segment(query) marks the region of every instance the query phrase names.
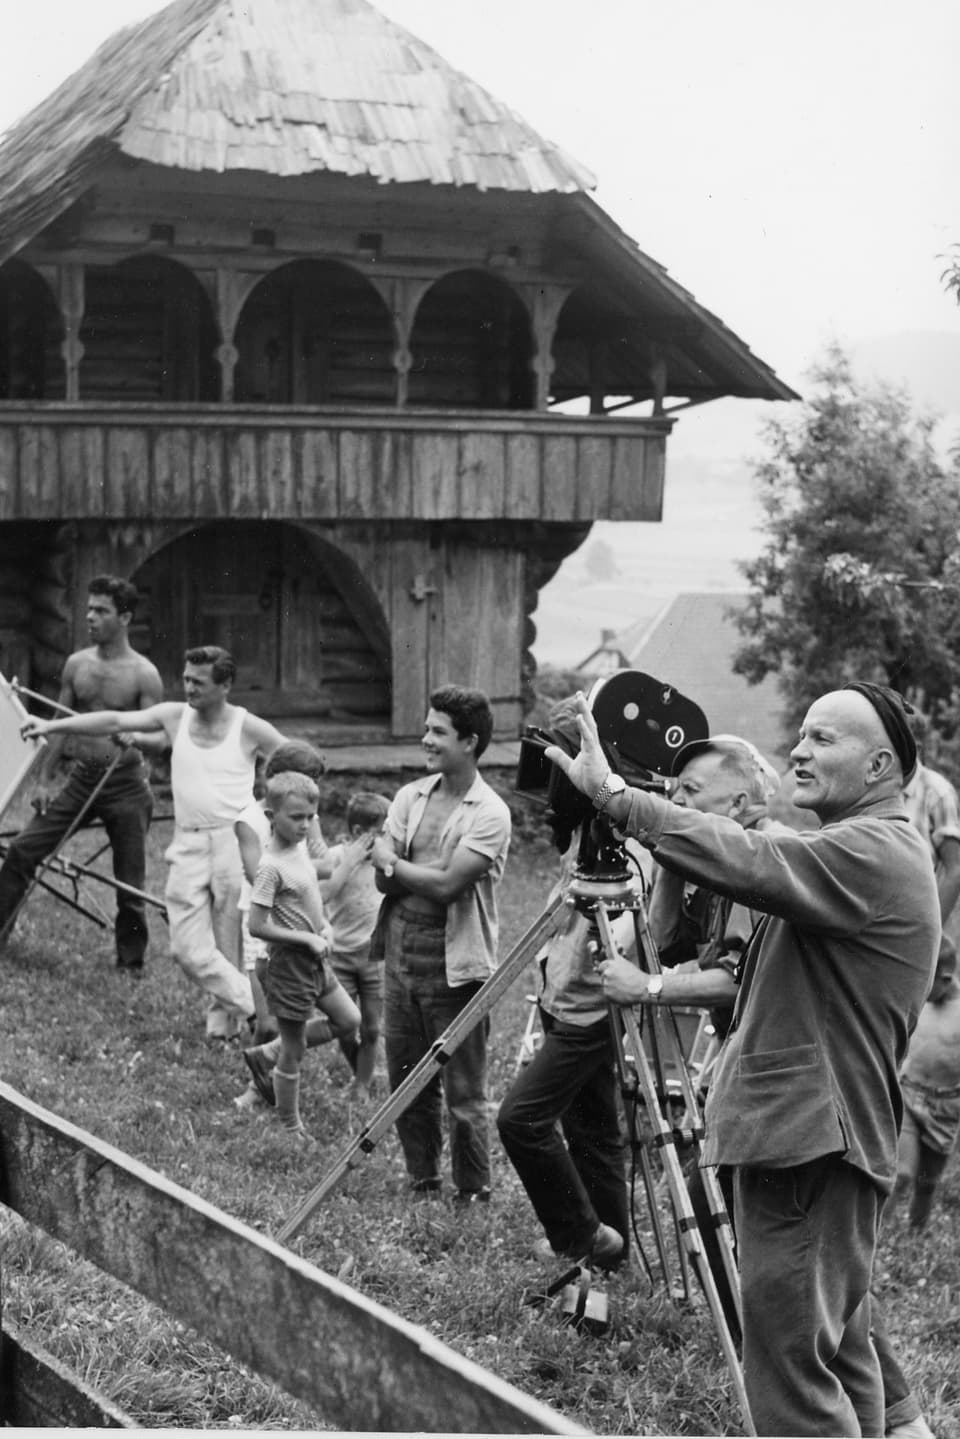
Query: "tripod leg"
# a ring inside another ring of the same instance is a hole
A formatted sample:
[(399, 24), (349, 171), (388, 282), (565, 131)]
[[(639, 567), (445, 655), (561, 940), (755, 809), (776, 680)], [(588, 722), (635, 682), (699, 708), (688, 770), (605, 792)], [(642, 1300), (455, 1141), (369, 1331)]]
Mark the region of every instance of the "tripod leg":
[(637, 1080), (624, 1047), (620, 1014), (615, 1006), (609, 1005), (608, 1011), (623, 1106), (632, 1153), (638, 1157), (652, 1231), (665, 1287), (670, 1288), (670, 1268), (666, 1241), (658, 1205), (656, 1201), (655, 1186), (647, 1139), (639, 1132)]
[[(698, 1277), (712, 1315), (722, 1351), (728, 1367), (748, 1434), (755, 1435), (748, 1404), (739, 1357), (724, 1312), (713, 1274), (708, 1263), (676, 1149), (676, 1137), (666, 1120), (661, 1116), (662, 1159), (667, 1177), (679, 1235), (691, 1265)], [(653, 1077), (642, 1045), (635, 1015), (628, 1008), (624, 1013), (625, 1032), (637, 1051), (637, 1064), (641, 1087), (647, 1095), (652, 1108), (656, 1108)]]
[[(740, 1406), (747, 1434), (756, 1435), (751, 1417), (739, 1357), (725, 1315), (714, 1277), (708, 1262), (677, 1151), (678, 1134), (658, 1100), (658, 1087), (640, 1035), (636, 1014), (628, 1007), (622, 1007), (621, 1017), (627, 1042), (632, 1050), (639, 1085), (646, 1102), (651, 1122), (657, 1132), (663, 1166), (667, 1180), (681, 1244), (699, 1280), (712, 1315), (720, 1344)], [(613, 958), (619, 953), (606, 906), (600, 901), (596, 906), (595, 917), (605, 953)], [(645, 937), (644, 953), (649, 945), (653, 972), (659, 971), (659, 960), (647, 928), (641, 928), (634, 913), (639, 943)], [(682, 1053), (678, 1053), (681, 1069), (686, 1074)], [(660, 1074), (660, 1093), (665, 1088)], [(646, 917), (643, 913), (641, 925), (646, 926)]]
[(422, 1091), (460, 1043), (490, 1011), (502, 995), (522, 973), (551, 931), (557, 913), (564, 903), (563, 895), (559, 895), (524, 935), (503, 962), (373, 1116), (361, 1132), (342, 1153), (327, 1176), (307, 1195), (297, 1210), (278, 1233), (277, 1240), (285, 1244), (298, 1233), (325, 1197), (353, 1167), (361, 1154), (371, 1152), (379, 1139)]
[[(690, 1125), (694, 1158), (698, 1161), (703, 1128), (699, 1102), (684, 1055), (676, 1017), (669, 1008), (651, 1007), (652, 1035), (657, 1054), (668, 1055), (678, 1082)], [(732, 1224), (714, 1170), (702, 1169), (703, 1188), (716, 1238), (723, 1274), (738, 1321), (742, 1323), (739, 1277)], [(638, 955), (643, 953), (649, 973), (660, 972), (659, 958), (645, 911), (638, 907), (633, 914)]]

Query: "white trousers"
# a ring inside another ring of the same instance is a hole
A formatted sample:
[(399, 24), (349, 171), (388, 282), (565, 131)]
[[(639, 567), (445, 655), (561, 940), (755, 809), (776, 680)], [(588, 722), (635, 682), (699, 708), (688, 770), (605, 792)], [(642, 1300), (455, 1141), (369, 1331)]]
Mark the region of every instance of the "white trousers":
[(165, 892), (173, 959), (211, 998), (205, 1025), (208, 1036), (227, 1037), (237, 1032), (242, 1020), (254, 1013), (254, 1001), (249, 979), (241, 968), (241, 918), (238, 905), (242, 872), (238, 843), (232, 826), (194, 831), (176, 828), (165, 857), (170, 867)]

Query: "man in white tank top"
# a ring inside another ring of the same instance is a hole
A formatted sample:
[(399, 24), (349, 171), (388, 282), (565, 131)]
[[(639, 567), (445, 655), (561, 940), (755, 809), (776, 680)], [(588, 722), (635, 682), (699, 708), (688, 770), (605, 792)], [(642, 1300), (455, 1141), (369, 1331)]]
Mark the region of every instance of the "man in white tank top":
[(242, 875), (234, 822), (251, 801), (257, 755), (267, 758), (285, 737), (267, 722), (228, 702), (236, 667), (228, 651), (214, 645), (187, 650), (183, 674), (185, 702), (165, 702), (134, 712), (104, 710), (49, 722), (31, 718), (24, 727), (24, 735), (81, 734), (111, 735), (132, 731), (164, 731), (172, 747), (171, 770), (175, 831), (165, 856), (170, 866), (165, 894), (173, 957), (210, 997), (205, 1026), (208, 1039), (222, 1042), (238, 1033), (244, 1021), (255, 1013), (250, 981), (240, 966), (240, 915), (238, 901)]

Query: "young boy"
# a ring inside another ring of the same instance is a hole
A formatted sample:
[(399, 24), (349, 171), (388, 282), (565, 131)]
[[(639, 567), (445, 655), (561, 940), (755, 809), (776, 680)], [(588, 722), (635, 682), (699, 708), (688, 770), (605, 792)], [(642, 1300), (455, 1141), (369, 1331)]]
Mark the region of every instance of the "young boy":
[(383, 963), (369, 958), (370, 939), (379, 911), (382, 897), (376, 886), (376, 874), (369, 857), (374, 836), (381, 832), (390, 806), (384, 796), (361, 790), (350, 797), (346, 812), (346, 833), (341, 843), (330, 848), (327, 857), (333, 868), (330, 877), (321, 886), (326, 915), (333, 929), (332, 968), (349, 996), (360, 1005), (361, 1023), (359, 1038), (340, 1039), (340, 1046), (356, 1076), (350, 1096), (363, 1102), (370, 1100), (383, 1008)]
[(899, 1147), (895, 1201), (910, 1196), (909, 1223), (915, 1230), (924, 1228), (929, 1218), (935, 1191), (957, 1139), (960, 1122), (960, 987), (956, 975), (956, 949), (946, 935), (942, 942), (930, 995), (920, 1014), (901, 1076), (905, 1109)]
[(336, 1034), (350, 1035), (360, 1024), (360, 1013), (333, 973), (328, 960), (333, 932), (323, 913), (323, 903), (314, 866), (301, 847), (316, 816), (319, 794), (318, 786), (306, 776), (290, 772), (272, 777), (267, 783), (265, 810), (272, 822), (272, 836), (262, 855), (251, 894), (249, 928), (252, 935), (267, 942), (267, 958), (263, 986), (269, 1010), (276, 1017), (279, 1028), (279, 1052), (272, 1078), (277, 1111), (285, 1128), (301, 1139), (309, 1139), (299, 1112), (300, 1065), (307, 1045), (306, 1028), (315, 1008), (323, 1010)]
[[(256, 1009), (256, 1040), (261, 1043), (277, 1031), (275, 1024), (268, 1014), (259, 973), (266, 961), (266, 947), (250, 935), (247, 921), (252, 887), (263, 849), (270, 840), (271, 826), (261, 797), (251, 801), (235, 821), (234, 828), (240, 851), (243, 875), (238, 906), (241, 912), (243, 940), (243, 964), (251, 983)], [(289, 741), (276, 749), (267, 762), (264, 773), (265, 781), (280, 773), (293, 772), (305, 774), (317, 784), (327, 769), (322, 754), (305, 741)], [(331, 873), (327, 845), (318, 822), (315, 818), (303, 844), (319, 878), (325, 878)], [(248, 1094), (234, 1102), (241, 1108), (248, 1108), (255, 1101), (257, 1089), (251, 1084)]]

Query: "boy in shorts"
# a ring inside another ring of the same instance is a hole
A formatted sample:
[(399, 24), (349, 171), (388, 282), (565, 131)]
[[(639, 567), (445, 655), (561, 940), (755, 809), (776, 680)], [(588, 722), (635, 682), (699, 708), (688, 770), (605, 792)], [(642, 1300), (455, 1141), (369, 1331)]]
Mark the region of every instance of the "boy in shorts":
[(317, 785), (308, 776), (290, 772), (274, 776), (267, 782), (265, 810), (272, 822), (272, 836), (262, 855), (251, 894), (249, 925), (251, 935), (267, 942), (267, 957), (263, 985), (269, 1011), (276, 1017), (279, 1029), (279, 1052), (272, 1079), (276, 1105), (283, 1126), (301, 1139), (308, 1139), (299, 1111), (300, 1067), (305, 1049), (307, 1024), (317, 1007), (323, 1011), (336, 1035), (350, 1035), (360, 1024), (360, 1013), (334, 975), (329, 960), (332, 932), (323, 912), (323, 903), (313, 864), (301, 846), (316, 815), (319, 796)]
[[(243, 943), (243, 964), (251, 983), (256, 1009), (256, 1026), (255, 1043), (262, 1043), (276, 1034), (276, 1025), (267, 1010), (260, 975), (266, 960), (265, 945), (249, 934), (248, 919), (252, 886), (264, 847), (268, 844), (271, 832), (270, 821), (265, 811), (262, 792), (241, 813), (233, 825), (240, 851), (243, 875), (238, 906), (241, 912)], [(293, 739), (278, 747), (270, 757), (264, 769), (266, 782), (275, 775), (291, 771), (308, 775), (317, 785), (327, 769), (322, 754), (306, 742)], [(332, 870), (327, 858), (328, 848), (318, 821), (314, 819), (303, 845), (312, 861), (319, 879), (327, 878)], [(251, 1084), (246, 1095), (234, 1101), (240, 1108), (248, 1108), (257, 1101), (257, 1089)], [(328, 1032), (326, 1040), (333, 1038)]]
[(950, 939), (943, 937), (931, 992), (920, 1013), (901, 1076), (905, 1113), (899, 1143), (897, 1180), (893, 1198), (895, 1202), (910, 1197), (909, 1224), (914, 1229), (924, 1228), (929, 1218), (936, 1189), (954, 1147), (960, 1127), (960, 987), (956, 975), (956, 950)]
[(346, 812), (346, 833), (341, 842), (328, 850), (328, 859), (333, 867), (330, 877), (321, 885), (325, 911), (333, 931), (332, 968), (348, 994), (359, 1005), (361, 1017), (359, 1036), (339, 1039), (340, 1046), (355, 1075), (350, 1097), (365, 1102), (370, 1099), (383, 1009), (383, 962), (370, 960), (370, 940), (382, 900), (369, 854), (374, 837), (382, 831), (390, 805), (384, 796), (361, 790), (350, 797)]

